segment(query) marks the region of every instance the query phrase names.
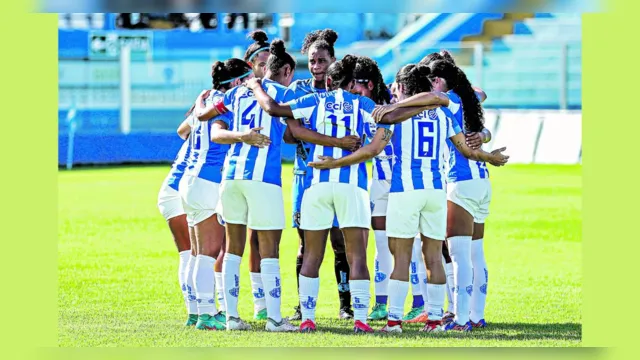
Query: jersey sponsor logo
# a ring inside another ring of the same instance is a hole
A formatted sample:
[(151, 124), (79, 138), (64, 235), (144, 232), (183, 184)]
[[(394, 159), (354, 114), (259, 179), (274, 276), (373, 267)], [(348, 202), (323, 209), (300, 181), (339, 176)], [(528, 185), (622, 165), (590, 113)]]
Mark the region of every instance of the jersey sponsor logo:
[(368, 307), (367, 304), (362, 303), (361, 299), (358, 297), (354, 297), (354, 302), (353, 307), (356, 309), (365, 309)]
[(253, 295), (255, 299), (260, 299), (265, 297), (265, 294), (263, 289), (262, 288), (258, 288), (256, 292), (253, 292)]
[(325, 110), (332, 112), (335, 111), (341, 111), (344, 113), (352, 113), (353, 111), (353, 105), (349, 102), (343, 102), (337, 103), (331, 102), (327, 102), (325, 105)]

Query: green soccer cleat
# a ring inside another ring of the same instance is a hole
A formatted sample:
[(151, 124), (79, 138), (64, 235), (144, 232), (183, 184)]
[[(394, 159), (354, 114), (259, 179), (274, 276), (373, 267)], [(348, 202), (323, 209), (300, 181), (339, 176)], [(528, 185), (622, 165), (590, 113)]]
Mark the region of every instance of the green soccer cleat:
[(221, 323), (215, 319), (215, 317), (208, 314), (203, 314), (198, 317), (197, 325), (196, 323), (196, 329), (203, 330), (225, 330), (226, 326)]
[(368, 320), (376, 321), (377, 320), (386, 320), (388, 316), (387, 307), (387, 305), (385, 304), (376, 303), (373, 308), (372, 311), (368, 317)]
[(414, 319), (423, 313), (424, 309), (424, 306), (419, 306), (421, 307), (412, 308), (410, 312), (404, 316), (402, 320), (405, 321), (410, 321)]
[(196, 314), (189, 314), (188, 317), (187, 321), (185, 322), (184, 326), (188, 327), (193, 326), (195, 326), (198, 320), (198, 315)]
[(226, 326), (226, 312), (222, 311), (219, 311), (215, 316), (214, 314), (214, 318), (219, 322)]
[(267, 310), (266, 308), (261, 310), (255, 314), (254, 315), (254, 319), (257, 320), (266, 320), (267, 318)]

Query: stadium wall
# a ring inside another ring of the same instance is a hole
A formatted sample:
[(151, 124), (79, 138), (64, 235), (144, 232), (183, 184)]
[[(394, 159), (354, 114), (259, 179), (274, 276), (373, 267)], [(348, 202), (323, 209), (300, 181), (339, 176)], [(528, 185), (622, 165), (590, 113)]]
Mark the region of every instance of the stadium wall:
[[(580, 111), (562, 111), (552, 110), (546, 111), (486, 110), (485, 124), (493, 133), (493, 140), (485, 146), (485, 151), (504, 146), (508, 148), (511, 163), (577, 164), (581, 162), (582, 138), (582, 120)], [(127, 135), (111, 132), (76, 133), (70, 132), (59, 133), (58, 153), (59, 167), (67, 164), (71, 137), (73, 141), (71, 159), (73, 165), (172, 162), (176, 154), (183, 142), (175, 132), (163, 132), (133, 131)], [(283, 161), (292, 161), (295, 155), (295, 146), (284, 144), (282, 154)]]

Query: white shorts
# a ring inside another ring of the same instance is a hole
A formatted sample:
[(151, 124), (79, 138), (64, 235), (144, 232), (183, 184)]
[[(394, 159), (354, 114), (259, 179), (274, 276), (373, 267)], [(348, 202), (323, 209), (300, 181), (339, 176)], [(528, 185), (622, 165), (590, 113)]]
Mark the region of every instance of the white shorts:
[(386, 224), (386, 232), (388, 237), (412, 239), (419, 233), (429, 238), (436, 240), (445, 240), (446, 235), (447, 215), (447, 205), (446, 190), (440, 190), (428, 189), (426, 190), (414, 190), (403, 192), (398, 192), (390, 193), (389, 197)]
[(473, 216), (475, 223), (483, 224), (488, 216), (492, 193), (491, 184), (489, 179), (475, 179), (458, 182), (449, 183), (447, 189), (447, 199), (463, 208)]
[(391, 182), (390, 180), (372, 180), (370, 193), (372, 212), (372, 217), (382, 217), (386, 216), (388, 203), (388, 197), (390, 192)]
[(280, 186), (259, 181), (247, 180), (223, 180), (220, 190), (220, 196), (222, 207), (222, 216), (226, 223), (246, 225), (253, 230), (281, 230), (285, 228), (284, 206), (282, 190)]
[(158, 196), (157, 205), (163, 217), (167, 220), (185, 214), (182, 201), (178, 191), (168, 186), (169, 177), (167, 177), (163, 183), (159, 192)]
[(340, 228), (349, 228), (353, 227), (369, 229), (371, 218), (371, 208), (368, 192), (363, 189), (351, 184), (330, 182), (323, 182), (311, 185), (304, 193), (302, 201), (301, 213), (300, 228), (304, 230), (321, 230), (330, 229), (333, 225), (334, 217), (336, 215)]
[(194, 226), (216, 214), (219, 201), (219, 190), (220, 184), (194, 176), (185, 175), (179, 186), (179, 192), (183, 202), (185, 211), (187, 214), (187, 221), (189, 226)]

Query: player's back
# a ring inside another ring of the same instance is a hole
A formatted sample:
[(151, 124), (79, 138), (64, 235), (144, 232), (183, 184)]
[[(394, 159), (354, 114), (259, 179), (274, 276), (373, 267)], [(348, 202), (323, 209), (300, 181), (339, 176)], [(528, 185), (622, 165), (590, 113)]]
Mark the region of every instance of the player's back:
[(172, 167), (169, 174), (168, 185), (177, 191), (178, 189), (178, 185), (183, 176), (188, 165), (188, 161), (191, 155), (191, 138), (189, 137), (184, 141), (173, 162)]
[[(483, 179), (489, 177), (489, 172), (485, 163), (481, 161), (470, 160), (460, 153), (450, 140), (447, 139), (449, 161), (448, 162), (448, 182), (454, 182), (475, 179)], [(460, 97), (450, 89), (447, 93), (450, 100), (449, 110), (451, 110), (453, 117), (453, 121), (462, 129), (464, 129), (464, 114)]]
[[(231, 120), (231, 114), (225, 113), (207, 121), (200, 121), (192, 115), (189, 122), (192, 126), (192, 132), (190, 137), (192, 153), (186, 173), (191, 176), (195, 176), (218, 183), (220, 182), (222, 176), (221, 171), (224, 164), (225, 158), (230, 146), (225, 144), (219, 144), (211, 141), (211, 129), (214, 122), (220, 120), (228, 124)], [(224, 93), (213, 89), (205, 101), (207, 104), (216, 102), (223, 98)]]
[[(224, 105), (234, 114), (228, 129), (240, 132), (248, 131), (254, 128), (263, 127), (260, 133), (268, 136), (271, 141), (269, 146), (260, 148), (241, 142), (233, 144), (227, 156), (225, 167), (225, 179), (238, 179), (260, 181), (281, 186), (281, 145), (286, 125), (283, 118), (277, 117), (272, 117), (261, 108), (251, 90), (244, 86), (239, 86), (227, 91), (224, 97)], [(282, 103), (291, 99), (291, 92), (285, 87), (274, 81), (263, 79), (262, 84), (263, 89), (276, 101)]]
[[(309, 95), (297, 100), (294, 111), (300, 112), (298, 118), (308, 118), (311, 129), (325, 135), (339, 138), (355, 134), (363, 139), (369, 131), (369, 123), (375, 123), (371, 115), (375, 105), (370, 99), (338, 89), (330, 92)], [(353, 184), (367, 190), (367, 175), (365, 163), (361, 163), (350, 166), (334, 169), (313, 169), (312, 184), (323, 182), (335, 182)], [(347, 150), (339, 148), (311, 144), (312, 161), (319, 156), (330, 156), (334, 158), (340, 158), (352, 153)]]
[(446, 140), (460, 131), (459, 127), (454, 123), (452, 118), (453, 114), (446, 108), (441, 107), (436, 109), (426, 110), (395, 126), (394, 134), (392, 140), (396, 157), (393, 168), (391, 188), (391, 192), (399, 192), (426, 189), (444, 189), (445, 181), (444, 165), (445, 165)]

